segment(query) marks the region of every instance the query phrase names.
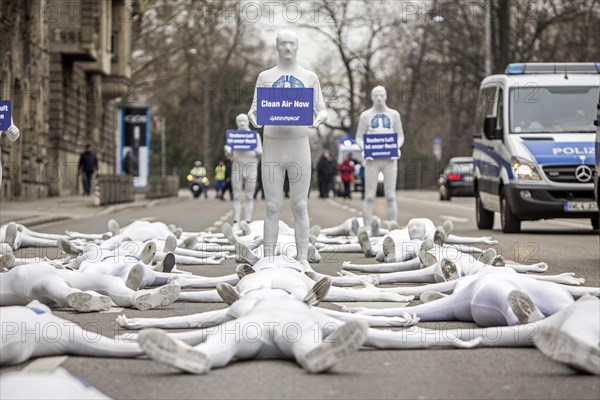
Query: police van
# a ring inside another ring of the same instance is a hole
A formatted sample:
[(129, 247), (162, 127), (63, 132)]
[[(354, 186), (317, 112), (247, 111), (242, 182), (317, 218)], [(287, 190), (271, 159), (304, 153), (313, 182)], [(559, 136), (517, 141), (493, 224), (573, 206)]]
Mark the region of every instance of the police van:
[(476, 221), (479, 229), (492, 229), (494, 222), (494, 213), (499, 212), (503, 233), (515, 233), (520, 231), (521, 221), (557, 218), (589, 218), (593, 227), (598, 230), (598, 206), (594, 199), (593, 173), (595, 161), (595, 130), (596, 104), (600, 89), (600, 64), (588, 63), (528, 63), (508, 65), (505, 74), (489, 76), (482, 81), (478, 98), (473, 146), (474, 170), (474, 188), (476, 203)]

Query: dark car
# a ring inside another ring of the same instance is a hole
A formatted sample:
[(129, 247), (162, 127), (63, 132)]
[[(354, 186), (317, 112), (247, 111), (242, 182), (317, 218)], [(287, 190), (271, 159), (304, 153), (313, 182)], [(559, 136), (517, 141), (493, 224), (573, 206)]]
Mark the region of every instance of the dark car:
[(444, 169), (438, 180), (440, 195), (440, 200), (450, 200), (454, 196), (474, 196), (473, 177), (474, 166), (472, 157), (456, 157), (451, 159), (448, 164)]

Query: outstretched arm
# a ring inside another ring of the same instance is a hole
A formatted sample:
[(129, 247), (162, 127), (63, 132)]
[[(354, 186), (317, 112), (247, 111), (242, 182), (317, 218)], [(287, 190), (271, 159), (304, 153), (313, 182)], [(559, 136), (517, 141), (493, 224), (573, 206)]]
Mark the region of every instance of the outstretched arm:
[(128, 318), (124, 315), (118, 315), (116, 321), (120, 327), (135, 330), (139, 330), (145, 328), (182, 329), (195, 328), (205, 328), (215, 326), (228, 320), (227, 313), (229, 308), (224, 309), (183, 316), (163, 318)]

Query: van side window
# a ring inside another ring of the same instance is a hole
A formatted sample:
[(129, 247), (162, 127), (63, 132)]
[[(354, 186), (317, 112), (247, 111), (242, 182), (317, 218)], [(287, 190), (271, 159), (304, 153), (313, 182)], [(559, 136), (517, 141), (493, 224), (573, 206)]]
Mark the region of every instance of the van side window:
[(487, 85), (480, 90), (477, 106), (474, 134), (474, 138), (481, 138), (483, 135), (483, 131), (484, 121), (487, 116), (493, 115), (494, 106), (495, 102), (497, 85), (496, 83), (492, 83)]
[(500, 88), (498, 91), (498, 103), (496, 117), (497, 115), (497, 128), (503, 130), (504, 126), (504, 116), (503, 109), (504, 105), (503, 90)]

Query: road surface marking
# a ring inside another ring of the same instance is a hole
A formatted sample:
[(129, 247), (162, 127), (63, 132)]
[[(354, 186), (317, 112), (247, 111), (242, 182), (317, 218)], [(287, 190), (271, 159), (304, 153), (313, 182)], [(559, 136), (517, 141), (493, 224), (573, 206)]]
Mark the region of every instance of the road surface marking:
[(449, 220), (453, 222), (461, 223), (465, 223), (469, 222), (469, 218), (455, 217), (457, 216), (447, 215), (440, 215), (440, 219), (441, 218), (444, 220)]

